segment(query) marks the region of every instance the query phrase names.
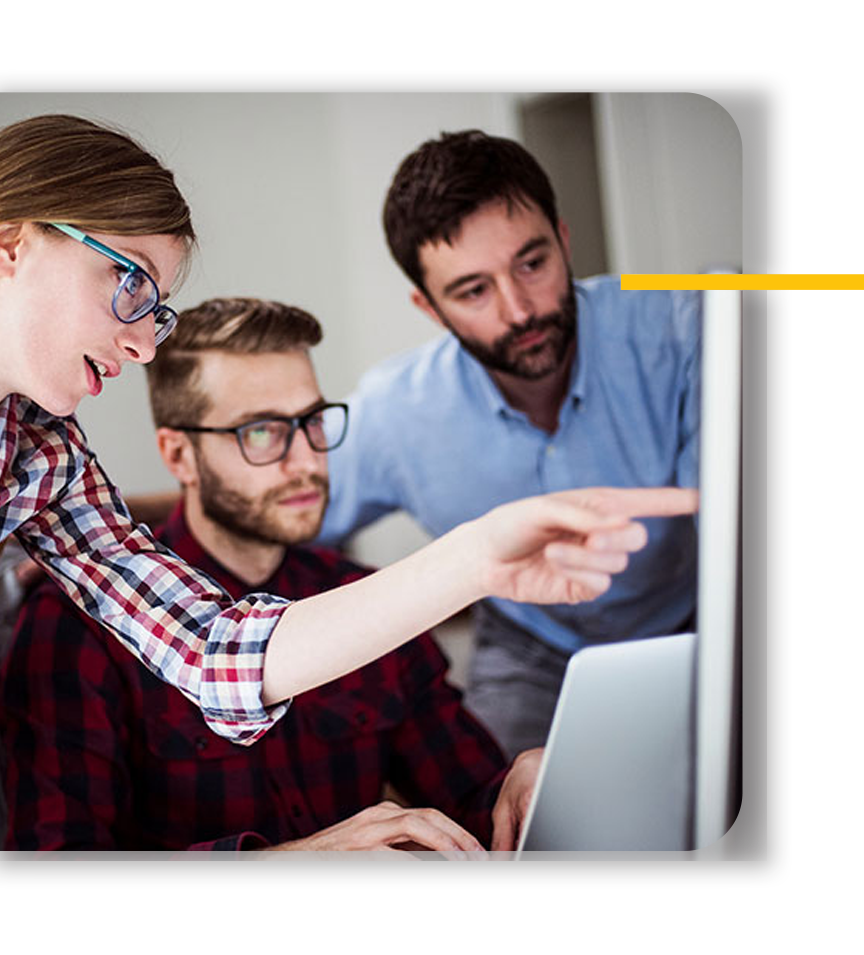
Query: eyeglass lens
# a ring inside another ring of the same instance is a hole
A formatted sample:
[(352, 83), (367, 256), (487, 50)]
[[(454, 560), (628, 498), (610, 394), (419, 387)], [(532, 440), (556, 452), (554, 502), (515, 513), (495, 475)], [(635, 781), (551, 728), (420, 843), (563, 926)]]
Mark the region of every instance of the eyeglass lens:
[(120, 320), (126, 322), (132, 322), (148, 314), (158, 304), (159, 292), (153, 280), (143, 271), (137, 270), (128, 272), (122, 277), (114, 296), (114, 307), (115, 313)]
[(157, 346), (166, 339), (176, 326), (177, 316), (170, 308), (164, 307), (157, 307), (155, 311), (155, 343)]
[[(290, 421), (275, 419), (255, 423), (238, 430), (243, 452), (249, 462), (255, 464), (271, 463), (283, 458), (289, 448), (297, 427)], [(312, 449), (319, 452), (328, 451), (343, 440), (347, 419), (344, 408), (331, 406), (316, 411), (297, 419), (298, 426), (302, 428)]]

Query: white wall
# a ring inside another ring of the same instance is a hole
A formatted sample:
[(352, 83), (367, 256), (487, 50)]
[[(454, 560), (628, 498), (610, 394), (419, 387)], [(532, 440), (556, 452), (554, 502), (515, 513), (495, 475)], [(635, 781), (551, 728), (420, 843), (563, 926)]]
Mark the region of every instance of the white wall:
[(660, 273), (696, 273), (717, 270), (741, 270), (742, 260), (742, 165), (741, 140), (736, 125), (724, 108), (707, 97), (691, 93), (599, 94), (595, 100), (606, 233), (611, 272)]
[[(335, 399), (346, 394), (366, 368), (386, 355), (408, 348), (439, 334), (439, 329), (408, 302), (409, 285), (389, 256), (381, 225), (381, 210), (387, 187), (400, 160), (420, 143), (444, 131), (475, 127), (517, 139), (517, 93), (0, 94), (0, 126), (40, 112), (68, 112), (118, 124), (156, 153), (172, 169), (192, 209), (201, 247), (190, 278), (171, 302), (180, 309), (215, 295), (248, 295), (275, 298), (306, 308), (322, 321), (326, 338), (316, 350), (316, 365), (325, 395)], [(729, 116), (711, 100), (689, 94), (601, 96), (601, 167), (615, 271), (692, 271), (740, 260), (740, 140)], [(154, 448), (143, 369), (130, 366), (95, 399), (84, 399), (78, 416), (107, 471), (126, 495), (173, 488)], [(405, 518), (396, 515), (361, 534), (356, 551), (362, 559), (379, 565), (416, 546), (426, 537)], [(700, 265), (689, 268), (694, 250)]]

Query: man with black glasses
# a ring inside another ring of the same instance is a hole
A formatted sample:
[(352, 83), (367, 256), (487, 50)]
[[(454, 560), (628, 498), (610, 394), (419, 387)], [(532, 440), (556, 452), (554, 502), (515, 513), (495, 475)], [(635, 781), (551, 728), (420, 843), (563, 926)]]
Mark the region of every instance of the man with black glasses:
[[(490, 845), (495, 818), (497, 848), (509, 848), (537, 766), (537, 754), (527, 754), (511, 768), (487, 732), (460, 704), (459, 693), (445, 681), (446, 661), (429, 635), (424, 635), (370, 665), (295, 698), (285, 718), (252, 747), (240, 747), (209, 732), (196, 705), (141, 667), (128, 652), (65, 599), (53, 583), (45, 582), (26, 603), (0, 685), (0, 715), (9, 819), (7, 849), (385, 849), (410, 846), (459, 853)], [(297, 599), (356, 580), (367, 572), (332, 550), (300, 546), (317, 535), (329, 499), (327, 452), (341, 443), (348, 427), (348, 408), (323, 400), (308, 352), (322, 337), (318, 321), (300, 309), (251, 299), (214, 299), (186, 312), (147, 370), (159, 452), (182, 487), (182, 499), (157, 538), (240, 600), (255, 591)], [(414, 808), (381, 799), (388, 783)]]

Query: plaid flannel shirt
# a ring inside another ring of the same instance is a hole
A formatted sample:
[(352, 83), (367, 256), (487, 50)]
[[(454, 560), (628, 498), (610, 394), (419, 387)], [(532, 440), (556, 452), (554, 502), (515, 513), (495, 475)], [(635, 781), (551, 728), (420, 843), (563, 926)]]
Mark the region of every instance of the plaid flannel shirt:
[(106, 478), (74, 418), (55, 418), (26, 398), (12, 394), (0, 402), (0, 542), (14, 532), (23, 545), (83, 610), (114, 633), (125, 647), (161, 679), (173, 684), (200, 707), (211, 730), (241, 743), (252, 743), (286, 712), (287, 703), (265, 709), (261, 700), (264, 655), (270, 634), (288, 602), (265, 593), (249, 594), (235, 604), (209, 577), (187, 566), (166, 548), (155, 542), (146, 527), (134, 525), (116, 489)]
[[(0, 684), (0, 726), (6, 758), (5, 783), (9, 814), (7, 849), (247, 849), (304, 837), (380, 801), (387, 781), (412, 805), (437, 807), (488, 844), (492, 810), (507, 763), (489, 733), (462, 707), (460, 693), (445, 681), (447, 662), (429, 634), (344, 677), (296, 697), (286, 717), (251, 748), (237, 746), (208, 732), (199, 711), (183, 696), (152, 676), (46, 582), (27, 600)], [(338, 552), (321, 548), (289, 548), (285, 559), (266, 586), (295, 600), (357, 579), (368, 572), (345, 560)], [(180, 555), (215, 578), (238, 600), (244, 585), (208, 555), (190, 535), (179, 507), (159, 537)]]

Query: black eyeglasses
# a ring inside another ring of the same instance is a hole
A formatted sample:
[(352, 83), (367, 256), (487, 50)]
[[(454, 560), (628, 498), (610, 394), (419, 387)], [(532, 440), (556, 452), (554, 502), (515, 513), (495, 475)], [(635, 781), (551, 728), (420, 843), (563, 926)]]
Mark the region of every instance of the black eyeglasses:
[(282, 460), (288, 453), (294, 436), (298, 428), (302, 429), (310, 446), (314, 451), (323, 453), (334, 449), (342, 443), (347, 432), (348, 416), (348, 405), (343, 403), (324, 403), (302, 415), (287, 417), (272, 417), (254, 421), (232, 428), (188, 426), (171, 425), (176, 430), (194, 433), (234, 433), (244, 459), (250, 464), (257, 466), (270, 464)]

